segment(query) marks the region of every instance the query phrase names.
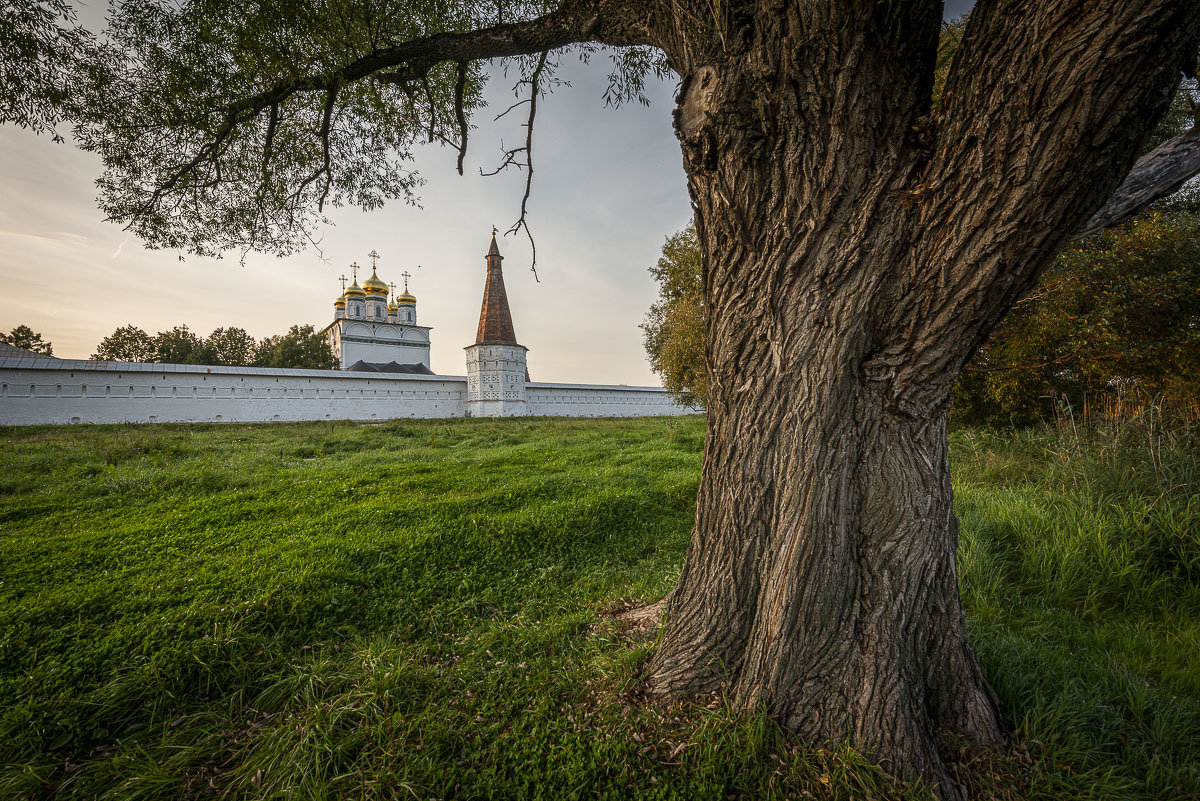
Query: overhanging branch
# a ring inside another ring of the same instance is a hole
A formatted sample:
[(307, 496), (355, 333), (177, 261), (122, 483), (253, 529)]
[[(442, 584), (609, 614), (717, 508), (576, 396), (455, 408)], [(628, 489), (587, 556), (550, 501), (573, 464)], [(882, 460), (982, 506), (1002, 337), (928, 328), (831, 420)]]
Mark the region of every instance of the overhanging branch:
[(1200, 173), (1200, 126), (1196, 126), (1179, 136), (1165, 142), (1139, 159), (1106, 203), (1072, 237), (1078, 238), (1126, 220), (1153, 203), (1177, 191), (1189, 180)]

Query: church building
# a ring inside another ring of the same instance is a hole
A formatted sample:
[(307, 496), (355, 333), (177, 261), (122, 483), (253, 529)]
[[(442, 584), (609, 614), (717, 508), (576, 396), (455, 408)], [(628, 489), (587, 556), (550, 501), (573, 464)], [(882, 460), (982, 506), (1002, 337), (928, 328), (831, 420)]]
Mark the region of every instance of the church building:
[[(408, 290), (409, 273), (403, 272), (404, 290), (389, 300), (389, 287), (377, 275), (377, 253), (373, 250), (369, 255), (372, 260), (372, 274), (360, 287), (357, 280), (358, 264), (351, 264), (353, 283), (346, 289), (343, 276), (343, 292), (334, 302), (334, 321), (322, 331), (337, 358), (340, 369), (353, 371), (430, 374), (430, 327), (417, 325), (416, 299)], [(394, 293), (395, 283), (390, 286)]]

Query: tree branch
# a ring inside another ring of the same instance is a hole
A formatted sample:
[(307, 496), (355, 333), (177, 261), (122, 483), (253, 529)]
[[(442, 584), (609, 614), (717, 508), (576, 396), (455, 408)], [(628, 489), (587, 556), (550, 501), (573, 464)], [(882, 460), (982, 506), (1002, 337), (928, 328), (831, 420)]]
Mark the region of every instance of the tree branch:
[(526, 177), (526, 183), (521, 204), (520, 217), (506, 233), (514, 233), (523, 228), (531, 244), (531, 268), (536, 280), (540, 281), (537, 276), (536, 267), (536, 244), (527, 223), (527, 203), (530, 198), (533, 173), (532, 152), (532, 140), (539, 88), (539, 81), (545, 66), (549, 51), (544, 51), (541, 55), (537, 65), (530, 78), (531, 89), (529, 114), (527, 124), (525, 151), (527, 172)]
[[(426, 75), (433, 66), (444, 61), (466, 62), (539, 53), (584, 41), (594, 41), (615, 45), (650, 44), (648, 32), (629, 25), (622, 15), (624, 3), (619, 0), (568, 3), (552, 13), (528, 21), (500, 24), (489, 28), (463, 33), (440, 33), (422, 37), (371, 53), (350, 63), (332, 77), (339, 83), (351, 83), (370, 76), (389, 83), (404, 84)], [(297, 93), (324, 90), (331, 79), (327, 74), (310, 76), (278, 84), (267, 90), (230, 105), (227, 112), (235, 117), (250, 116)]]
[(463, 176), (463, 164), (467, 150), (468, 136), (468, 126), (464, 110), (464, 99), (467, 70), (467, 63), (459, 61), (457, 65), (457, 71), (454, 101), (456, 118), (461, 134), (461, 143), (458, 149), (457, 170), (459, 175)]
[[(300, 93), (322, 92), (370, 77), (399, 86), (412, 99), (410, 82), (421, 81), (428, 91), (427, 75), (437, 64), (448, 61), (460, 63), (460, 80), (455, 99), (459, 125), (463, 135), (459, 147), (459, 169), (461, 174), (467, 133), (462, 104), (465, 87), (464, 69), (470, 61), (541, 53), (578, 42), (593, 41), (617, 45), (648, 44), (649, 33), (626, 7), (629, 0), (569, 0), (558, 9), (535, 19), (503, 24), (469, 32), (437, 33), (371, 52), (337, 70), (280, 82), (261, 92), (230, 103), (221, 112), (222, 123), (215, 133), (199, 147), (194, 156), (180, 163), (150, 193), (149, 198), (130, 215), (130, 219), (141, 217), (156, 207), (165, 195), (200, 170), (205, 163), (213, 161), (241, 124), (249, 123), (261, 112), (270, 108), (273, 119), (287, 100)], [(320, 202), (321, 206), (330, 190), (331, 169), (328, 144), (328, 124), (333, 110), (327, 104), (321, 133), (324, 165), (301, 185), (302, 189), (322, 174), (328, 178)], [(436, 121), (431, 117), (429, 126), (430, 142), (435, 138), (446, 141), (436, 130)], [(267, 124), (273, 142), (274, 123)], [(329, 98), (336, 102), (336, 90)]]
[(1175, 192), (1200, 172), (1200, 125), (1164, 143), (1140, 158), (1108, 200), (1072, 237), (1079, 238), (1096, 231), (1123, 222), (1153, 203)]

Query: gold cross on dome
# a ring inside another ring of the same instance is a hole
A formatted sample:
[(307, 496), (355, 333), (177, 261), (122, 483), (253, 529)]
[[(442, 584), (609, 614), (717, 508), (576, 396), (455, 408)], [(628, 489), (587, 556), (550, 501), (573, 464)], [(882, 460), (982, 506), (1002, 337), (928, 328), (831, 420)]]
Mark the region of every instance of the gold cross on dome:
[(351, 266), (354, 283), (357, 283), (357, 270), (359, 267), (356, 262), (352, 262), (350, 266)]
[(405, 271), (400, 274), (404, 279), (405, 284), (404, 288), (406, 293), (408, 292), (408, 281), (410, 277), (411, 277), (409, 271)]
[(393, 282), (392, 282), (388, 284), (388, 285), (392, 292), (393, 298), (395, 295), (395, 289), (397, 285)]
[(348, 280), (344, 274), (338, 277), (341, 283), (343, 295), (346, 287), (346, 281)]
[(372, 260), (372, 266), (373, 272), (376, 268), (376, 261), (379, 257), (379, 255), (374, 249), (367, 254)]
[(494, 225), (493, 227), (492, 234), (494, 238), (498, 232), (498, 230)]

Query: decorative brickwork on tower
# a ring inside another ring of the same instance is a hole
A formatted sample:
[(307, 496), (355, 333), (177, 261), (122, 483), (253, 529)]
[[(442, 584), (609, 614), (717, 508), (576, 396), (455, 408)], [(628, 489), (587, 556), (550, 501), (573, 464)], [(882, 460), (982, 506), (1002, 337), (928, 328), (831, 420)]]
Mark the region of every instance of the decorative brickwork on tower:
[(486, 259), (487, 268), (481, 314), (477, 330), (476, 344), (517, 344), (502, 273), (501, 262), (503, 258), (498, 249), (494, 230), (491, 243)]
[(467, 374), (467, 413), (471, 416), (522, 416), (528, 414), (527, 391), (526, 347), (517, 343), (502, 275), (500, 255), (493, 230), (491, 245), (486, 257), (487, 273), (476, 343), (466, 348)]

